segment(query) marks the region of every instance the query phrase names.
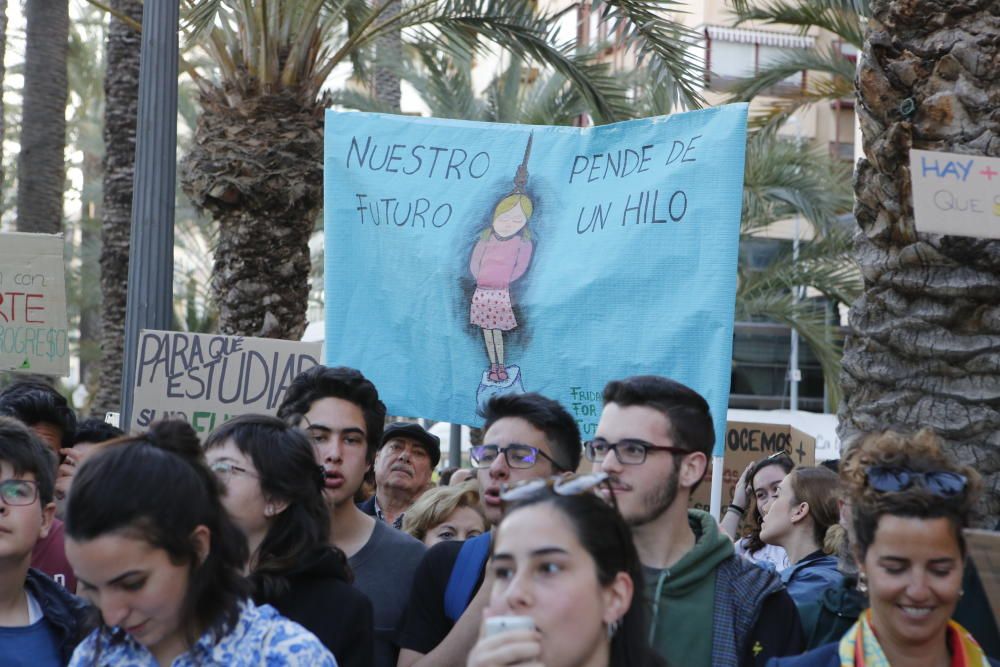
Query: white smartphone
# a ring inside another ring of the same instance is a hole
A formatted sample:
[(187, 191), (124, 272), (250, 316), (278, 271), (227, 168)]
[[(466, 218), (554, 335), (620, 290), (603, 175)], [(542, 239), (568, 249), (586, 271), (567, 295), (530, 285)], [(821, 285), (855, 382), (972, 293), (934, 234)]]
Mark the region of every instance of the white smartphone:
[(496, 616), (485, 619), (485, 636), (491, 636), (517, 630), (535, 630), (535, 625), (532, 617), (528, 616)]

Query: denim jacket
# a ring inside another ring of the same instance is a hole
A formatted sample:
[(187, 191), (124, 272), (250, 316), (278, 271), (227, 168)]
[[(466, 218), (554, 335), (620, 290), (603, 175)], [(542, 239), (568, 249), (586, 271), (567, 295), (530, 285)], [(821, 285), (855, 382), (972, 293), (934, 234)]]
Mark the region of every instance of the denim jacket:
[[(270, 605), (257, 606), (248, 600), (241, 603), (239, 616), (233, 628), (217, 640), (212, 632), (206, 632), (191, 649), (173, 660), (171, 667), (307, 667), (337, 667), (335, 659), (316, 637), (299, 625), (283, 617)], [(101, 628), (92, 632), (74, 652), (70, 666), (157, 667), (157, 661), (148, 650), (120, 629)]]

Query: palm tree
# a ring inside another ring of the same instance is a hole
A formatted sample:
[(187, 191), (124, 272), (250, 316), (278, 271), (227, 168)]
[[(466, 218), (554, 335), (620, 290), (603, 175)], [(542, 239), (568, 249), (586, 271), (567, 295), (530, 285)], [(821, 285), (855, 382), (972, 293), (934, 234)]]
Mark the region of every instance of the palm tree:
[(64, 152), (65, 148), (67, 89), (67, 55), (69, 32), (68, 0), (29, 0), (24, 4), (27, 27), (24, 78), (23, 112), (18, 163), (17, 230), (26, 232), (59, 233), (63, 228), (63, 196), (65, 180)]
[[(5, 73), (4, 59), (6, 51), (7, 31), (7, 0), (0, 0), (0, 92), (2, 90)], [(0, 146), (2, 146), (5, 129), (5, 109), (1, 94), (0, 94)], [(0, 157), (0, 201), (3, 200), (2, 189), (4, 181), (4, 171), (2, 157)]]
[[(68, 85), (71, 94), (67, 130), (67, 142), (74, 152), (83, 155), (79, 167), (83, 177), (80, 193), (79, 245), (74, 248), (73, 239), (75, 235), (67, 229), (67, 291), (71, 321), (78, 317), (80, 337), (79, 342), (80, 380), (91, 392), (96, 388), (100, 357), (100, 220), (103, 146), (100, 123), (104, 112), (103, 78), (104, 62), (100, 52), (104, 30), (102, 18), (94, 9), (80, 8), (71, 28), (67, 65)], [(79, 271), (74, 271), (74, 263), (70, 261), (72, 252), (78, 253)]]
[(960, 460), (975, 465), (984, 478), (988, 492), (980, 509), (995, 521), (1000, 509), (1000, 367), (997, 354), (1000, 347), (1000, 241), (922, 234), (914, 229), (908, 154), (911, 148), (995, 156), (1000, 155), (1000, 133), (996, 124), (1000, 55), (995, 1), (977, 0), (946, 7), (931, 0), (904, 2), (871, 0), (872, 17), (857, 76), (858, 111), (866, 159), (860, 160), (855, 181), (855, 213), (860, 229), (856, 254), (865, 278), (863, 293), (851, 308), (851, 330), (845, 347), (840, 436), (891, 428), (910, 430), (925, 426), (935, 428)]
[[(189, 24), (215, 64), (218, 78), (200, 80), (202, 110), (195, 145), (182, 164), (181, 180), (194, 205), (209, 212), (219, 225), (212, 289), (220, 310), (220, 328), (224, 333), (297, 339), (304, 331), (310, 266), (308, 240), (314, 227), (322, 196), (322, 122), (328, 99), (321, 91), (332, 69), (352, 57), (358, 62), (378, 37), (399, 29), (406, 40), (438, 41), (442, 48), (481, 52), (487, 43), (552, 66), (575, 84), (591, 105), (610, 118), (624, 112), (590, 79), (591, 67), (572, 56), (572, 43), (557, 43), (548, 17), (537, 15), (530, 0), (414, 0), (403, 5), (395, 16), (385, 14), (396, 0), (387, 0), (370, 7), (362, 0), (298, 0), (282, 2), (202, 0), (194, 4)], [(690, 104), (699, 103), (697, 77), (684, 44), (667, 38), (660, 28), (676, 26), (656, 13), (646, 0), (611, 0), (604, 9), (610, 21), (621, 24), (629, 43), (661, 72), (670, 73), (683, 84), (679, 89)]]
[[(564, 76), (549, 69), (532, 78), (534, 74), (521, 57), (512, 56), (506, 67), (491, 80), (482, 95), (477, 94), (473, 81), (471, 54), (444, 54), (429, 48), (413, 48), (413, 56), (389, 67), (395, 76), (412, 86), (433, 117), (493, 122), (550, 125), (572, 125), (581, 113), (592, 113), (598, 125), (605, 121), (598, 110), (590, 107), (579, 89)], [(390, 113), (390, 107), (373, 91), (367, 93), (346, 88), (333, 94), (332, 101), (341, 106), (367, 112)], [(592, 78), (601, 77), (599, 84), (607, 96), (613, 95), (616, 100), (626, 100), (626, 82), (611, 77), (604, 66), (595, 64), (592, 68)]]
[(781, 57), (761, 66), (756, 74), (735, 83), (731, 90), (731, 100), (736, 101), (750, 101), (787, 78), (803, 71), (807, 73), (806, 85), (797, 95), (773, 102), (762, 113), (753, 119), (755, 125), (773, 128), (782, 123), (803, 106), (823, 102), (829, 102), (852, 97), (854, 93), (855, 62), (844, 51), (844, 45), (858, 50), (862, 48), (864, 36), (862, 18), (869, 11), (867, 0), (770, 0), (752, 3), (748, 0), (731, 0), (738, 24), (749, 22), (793, 27), (804, 33), (813, 28), (819, 28), (834, 36), (834, 41), (824, 48), (786, 50)]
[(140, 35), (135, 26), (141, 26), (142, 0), (111, 0), (112, 11), (106, 42), (104, 136), (105, 150), (101, 215), (101, 320), (100, 341), (102, 353), (98, 386), (92, 409), (95, 414), (120, 410), (128, 266), (138, 93)]

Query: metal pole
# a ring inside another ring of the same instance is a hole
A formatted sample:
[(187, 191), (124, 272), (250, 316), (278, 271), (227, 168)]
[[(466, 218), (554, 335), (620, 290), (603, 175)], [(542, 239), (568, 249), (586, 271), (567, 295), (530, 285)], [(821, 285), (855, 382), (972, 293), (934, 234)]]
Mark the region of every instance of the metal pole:
[(176, 173), (178, 46), (179, 3), (175, 0), (146, 0), (143, 11), (135, 169), (132, 210), (122, 387), (122, 427), (128, 429), (130, 425), (139, 334), (142, 329), (169, 329), (172, 321), (172, 298), (174, 227), (174, 204)]
[(450, 467), (461, 467), (461, 424), (451, 424), (450, 429), (449, 465)]
[[(799, 364), (799, 336), (797, 331), (793, 326), (791, 332), (789, 369), (790, 405), (790, 410), (798, 410), (799, 386), (800, 373)], [(793, 265), (797, 265), (799, 254), (799, 216), (796, 214), (794, 225), (793, 256)], [(793, 302), (797, 304), (799, 300), (799, 288), (796, 284), (793, 288)]]
[[(789, 367), (790, 410), (798, 410), (799, 384), (801, 373), (799, 366), (799, 336), (797, 330), (792, 326), (791, 331)], [(793, 266), (797, 266), (799, 255), (800, 233), (800, 216), (796, 214), (794, 222), (793, 257)], [(801, 150), (802, 146), (801, 137), (801, 123), (798, 118), (793, 116), (790, 120), (795, 121), (797, 150)], [(793, 303), (797, 304), (799, 300), (799, 285), (794, 285), (793, 290)]]

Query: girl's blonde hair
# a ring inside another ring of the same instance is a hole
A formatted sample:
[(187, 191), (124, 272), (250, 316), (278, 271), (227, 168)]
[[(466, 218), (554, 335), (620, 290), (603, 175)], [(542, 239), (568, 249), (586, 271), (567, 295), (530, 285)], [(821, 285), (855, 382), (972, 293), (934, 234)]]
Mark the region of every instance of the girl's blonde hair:
[(404, 515), (402, 530), (422, 542), (429, 531), (442, 523), (456, 510), (462, 507), (468, 507), (479, 513), (483, 520), (484, 529), (488, 527), (488, 522), (481, 506), (478, 483), (474, 480), (469, 480), (457, 486), (436, 487), (425, 492)]
[[(496, 218), (512, 209), (519, 204), (525, 215), (526, 219), (530, 218), (533, 212), (533, 205), (529, 197), (523, 194), (517, 193), (506, 196), (500, 200), (495, 209), (491, 219), (491, 226), (484, 230), (480, 237), (483, 240), (487, 239), (492, 231), (492, 223)], [(519, 234), (524, 238), (530, 240), (531, 236), (530, 230), (524, 227)]]

